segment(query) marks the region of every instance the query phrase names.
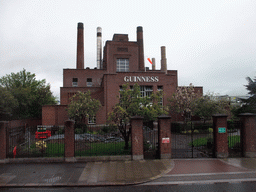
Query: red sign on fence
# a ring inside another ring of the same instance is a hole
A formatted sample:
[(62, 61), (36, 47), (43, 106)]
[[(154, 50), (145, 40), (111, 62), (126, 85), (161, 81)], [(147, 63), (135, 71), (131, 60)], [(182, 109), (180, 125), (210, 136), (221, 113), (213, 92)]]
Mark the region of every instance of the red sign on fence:
[(162, 138), (162, 143), (170, 143), (170, 139), (168, 138)]

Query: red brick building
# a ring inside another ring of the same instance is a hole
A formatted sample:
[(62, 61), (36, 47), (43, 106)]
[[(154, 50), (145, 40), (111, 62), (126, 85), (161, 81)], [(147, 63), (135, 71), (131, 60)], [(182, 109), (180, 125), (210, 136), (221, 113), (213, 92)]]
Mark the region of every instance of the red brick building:
[[(103, 59), (101, 59), (101, 28), (97, 28), (97, 67), (91, 69), (87, 67), (84, 70), (84, 56), (83, 33), (83, 24), (78, 22), (77, 51), (77, 64), (75, 69), (63, 69), (63, 87), (60, 88), (60, 105), (43, 106), (43, 110), (42, 125), (64, 125), (64, 121), (68, 119), (66, 108), (70, 101), (70, 98), (78, 91), (85, 92), (90, 90), (92, 97), (97, 99), (101, 102), (102, 106), (95, 118), (88, 119), (88, 123), (99, 124), (105, 124), (107, 119), (108, 114), (112, 109), (114, 105), (118, 102), (118, 97), (120, 88), (123, 84), (128, 83), (132, 86), (137, 83), (141, 86), (141, 95), (147, 95), (158, 90), (164, 90), (163, 106), (167, 104), (167, 98), (172, 96), (178, 86), (177, 81), (177, 70), (167, 70), (167, 67), (165, 53), (165, 47), (161, 47), (161, 69), (156, 71), (155, 67), (154, 58), (153, 60), (152, 69), (145, 68), (144, 61), (143, 32), (142, 27), (137, 27), (137, 41), (129, 41), (127, 34), (114, 34), (112, 41), (107, 41), (104, 48), (103, 55)], [(197, 90), (202, 93), (202, 87), (196, 87)]]

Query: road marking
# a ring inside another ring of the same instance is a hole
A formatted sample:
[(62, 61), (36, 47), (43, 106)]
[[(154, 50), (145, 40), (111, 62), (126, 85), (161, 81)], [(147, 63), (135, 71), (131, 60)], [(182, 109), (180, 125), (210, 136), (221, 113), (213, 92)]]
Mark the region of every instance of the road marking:
[(203, 173), (187, 174), (167, 174), (161, 177), (174, 177), (181, 176), (179, 177), (190, 176), (200, 176), (215, 175), (220, 175), (229, 174), (227, 175), (232, 174), (242, 174), (255, 173), (256, 175), (256, 171), (248, 171), (244, 172), (228, 172), (212, 173)]
[(163, 182), (153, 182), (141, 184), (139, 185), (181, 185), (198, 184), (207, 184), (224, 183), (238, 183), (243, 182), (256, 181), (256, 178), (250, 178), (246, 179), (229, 179), (215, 180), (211, 180), (197, 181), (199, 180), (195, 181), (179, 181)]

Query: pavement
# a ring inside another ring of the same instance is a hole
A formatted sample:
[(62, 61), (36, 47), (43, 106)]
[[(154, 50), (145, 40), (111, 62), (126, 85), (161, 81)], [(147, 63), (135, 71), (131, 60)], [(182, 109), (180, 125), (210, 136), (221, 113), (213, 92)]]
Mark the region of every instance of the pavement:
[(55, 187), (104, 186), (128, 185), (137, 184), (148, 185), (171, 184), (201, 183), (243, 181), (256, 181), (256, 158), (241, 158), (219, 159), (195, 159), (173, 159), (151, 160), (141, 160), (133, 161), (129, 160), (117, 161), (104, 161), (88, 162), (66, 163), (24, 163), (4, 163), (0, 164), (0, 188), (7, 187)]

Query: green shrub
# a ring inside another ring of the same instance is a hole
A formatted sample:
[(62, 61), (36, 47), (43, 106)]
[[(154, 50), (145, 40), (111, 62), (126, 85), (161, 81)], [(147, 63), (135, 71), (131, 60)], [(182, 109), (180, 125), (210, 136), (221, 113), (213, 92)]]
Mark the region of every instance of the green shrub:
[(213, 133), (213, 128), (208, 128), (208, 132), (211, 133)]
[(104, 133), (109, 133), (117, 131), (117, 126), (113, 125), (108, 125), (110, 126), (105, 126), (100, 130)]
[(82, 134), (83, 133), (83, 129), (81, 128), (76, 128), (75, 130), (75, 134)]
[[(83, 123), (77, 123), (76, 121), (75, 126), (75, 133), (78, 134), (86, 133), (87, 131), (87, 125)], [(76, 133), (76, 129), (78, 129), (77, 131)]]

